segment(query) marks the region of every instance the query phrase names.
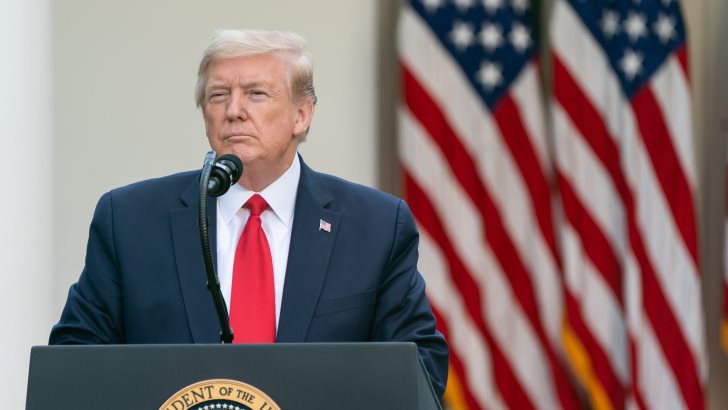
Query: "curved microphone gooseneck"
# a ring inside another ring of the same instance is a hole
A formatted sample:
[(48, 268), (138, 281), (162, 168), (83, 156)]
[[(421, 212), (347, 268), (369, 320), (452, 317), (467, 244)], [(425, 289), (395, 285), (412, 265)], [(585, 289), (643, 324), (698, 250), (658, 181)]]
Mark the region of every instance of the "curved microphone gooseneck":
[(231, 328), (226, 304), (220, 288), (219, 280), (215, 272), (210, 243), (208, 226), (207, 203), (207, 195), (216, 197), (224, 194), (242, 175), (243, 166), (239, 158), (230, 154), (223, 155), (217, 161), (215, 151), (210, 151), (206, 154), (200, 178), (199, 193), (199, 208), (198, 221), (203, 257), (207, 280), (207, 286), (212, 296), (221, 329), (221, 340), (223, 344), (232, 343), (234, 335)]

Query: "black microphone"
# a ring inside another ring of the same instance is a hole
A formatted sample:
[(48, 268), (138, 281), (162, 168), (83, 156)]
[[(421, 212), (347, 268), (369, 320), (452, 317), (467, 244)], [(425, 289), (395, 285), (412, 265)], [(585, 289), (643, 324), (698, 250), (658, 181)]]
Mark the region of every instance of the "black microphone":
[(214, 303), (221, 329), (220, 339), (222, 343), (232, 343), (234, 336), (230, 326), (229, 317), (225, 301), (220, 288), (219, 280), (215, 272), (215, 267), (212, 255), (209, 233), (207, 207), (209, 196), (217, 197), (228, 191), (230, 187), (238, 181), (243, 171), (242, 161), (235, 155), (227, 154), (215, 159), (217, 153), (213, 150), (206, 154), (200, 177), (198, 203), (199, 208), (198, 221), (202, 253), (208, 287)]
[(228, 191), (230, 187), (238, 181), (242, 174), (243, 170), (243, 165), (240, 159), (236, 156), (232, 154), (225, 154), (215, 160), (213, 164), (207, 186), (207, 191), (208, 195), (215, 197), (221, 196)]

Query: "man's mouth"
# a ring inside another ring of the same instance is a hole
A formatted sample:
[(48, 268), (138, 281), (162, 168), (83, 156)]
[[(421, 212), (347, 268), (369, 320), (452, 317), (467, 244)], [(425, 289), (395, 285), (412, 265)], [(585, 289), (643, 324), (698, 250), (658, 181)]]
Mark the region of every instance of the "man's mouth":
[(243, 133), (233, 133), (226, 135), (222, 138), (226, 140), (231, 139), (235, 140), (238, 139), (252, 138), (253, 137), (249, 134)]

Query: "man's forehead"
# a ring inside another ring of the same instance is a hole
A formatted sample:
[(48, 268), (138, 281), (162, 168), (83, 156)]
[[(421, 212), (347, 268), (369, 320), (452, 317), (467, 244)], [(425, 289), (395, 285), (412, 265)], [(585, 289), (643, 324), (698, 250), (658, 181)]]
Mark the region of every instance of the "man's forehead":
[(288, 73), (288, 65), (286, 61), (276, 56), (268, 54), (226, 58), (219, 58), (211, 61), (207, 71), (207, 85), (237, 83), (242, 84), (273, 84), (281, 80), (285, 81)]

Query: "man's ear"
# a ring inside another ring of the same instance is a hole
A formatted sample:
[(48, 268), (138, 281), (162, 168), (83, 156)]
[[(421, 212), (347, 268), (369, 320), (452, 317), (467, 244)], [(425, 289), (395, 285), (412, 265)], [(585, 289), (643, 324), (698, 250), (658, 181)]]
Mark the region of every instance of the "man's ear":
[(294, 135), (298, 136), (303, 134), (309, 129), (313, 114), (314, 110), (313, 102), (305, 98), (296, 106), (296, 118), (294, 126)]

